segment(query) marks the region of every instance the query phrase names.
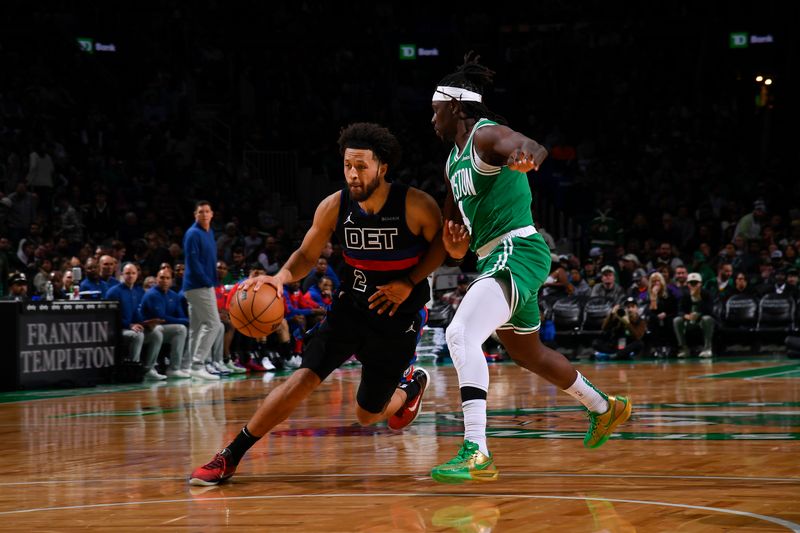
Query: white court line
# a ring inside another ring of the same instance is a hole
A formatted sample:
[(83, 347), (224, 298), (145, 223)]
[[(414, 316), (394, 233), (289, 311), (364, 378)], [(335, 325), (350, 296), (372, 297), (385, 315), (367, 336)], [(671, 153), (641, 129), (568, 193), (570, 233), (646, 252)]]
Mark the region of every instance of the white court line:
[[(656, 474), (593, 474), (530, 472), (511, 472), (503, 471), (503, 477), (530, 477), (601, 478), (624, 479), (651, 479), (700, 480), (762, 482), (772, 482), (794, 484), (800, 484), (800, 478), (755, 477), (739, 476), (668, 475)], [(187, 480), (189, 475), (185, 476), (128, 478), (109, 478), (95, 479), (85, 478), (77, 480), (53, 480), (14, 482), (0, 482), (0, 487), (10, 486), (111, 483), (149, 481), (160, 481)], [(355, 478), (378, 477), (415, 477), (423, 476), (427, 478), (426, 474), (390, 473), (373, 473), (309, 474), (236, 474), (236, 479), (270, 479), (293, 478)]]
[(438, 493), (326, 493), (322, 494), (274, 495), (261, 495), (196, 499), (192, 498), (164, 500), (147, 500), (135, 502), (121, 502), (25, 509), (0, 512), (0, 515), (7, 515), (59, 510), (80, 510), (115, 507), (171, 503), (205, 503), (213, 501), (262, 500), (316, 498), (381, 498), (424, 497), (428, 498), (441, 497), (464, 497), (526, 499), (590, 501), (638, 504), (707, 511), (742, 516), (770, 522), (784, 527), (796, 533), (800, 533), (800, 524), (779, 518), (743, 511), (721, 508), (655, 501), (592, 497), (507, 494), (500, 494)]
[(794, 369), (778, 372), (745, 378), (743, 379), (748, 380), (755, 380), (759, 379), (770, 378), (781, 375), (786, 374), (796, 373), (796, 372), (800, 371), (799, 367)]

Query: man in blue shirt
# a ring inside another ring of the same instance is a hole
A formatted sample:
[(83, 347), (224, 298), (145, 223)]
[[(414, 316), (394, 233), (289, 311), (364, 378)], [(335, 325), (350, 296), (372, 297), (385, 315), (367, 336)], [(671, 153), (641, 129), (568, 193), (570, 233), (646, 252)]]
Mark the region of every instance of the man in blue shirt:
[(89, 257), (84, 264), (85, 278), (80, 282), (81, 299), (89, 299), (98, 300), (104, 297), (108, 289), (107, 284), (99, 277), (99, 266), (97, 260), (93, 257)]
[(165, 375), (169, 378), (191, 378), (191, 373), (181, 370), (181, 361), (188, 333), (189, 322), (183, 311), (178, 293), (170, 289), (173, 280), (171, 269), (162, 267), (157, 276), (157, 284), (145, 292), (140, 308), (143, 319), (160, 319), (165, 322), (159, 326), (162, 331), (163, 342), (170, 344), (170, 365)]
[(196, 204), (194, 213), (195, 222), (187, 231), (184, 237), (183, 246), (185, 257), (185, 270), (183, 282), (183, 289), (189, 308), (189, 353), (192, 358), (192, 368), (190, 372), (193, 377), (209, 380), (218, 380), (220, 376), (209, 373), (204, 364), (212, 361), (212, 349), (218, 336), (224, 335), (224, 327), (219, 317), (214, 290), (216, 283), (216, 244), (211, 224), (213, 213), (209, 202), (200, 200)]
[(135, 265), (128, 262), (123, 268), (123, 282), (111, 288), (106, 295), (106, 299), (119, 301), (123, 337), (130, 341), (130, 359), (136, 362), (140, 361), (142, 349), (146, 346), (145, 358), (143, 366), (147, 371), (145, 375), (145, 379), (165, 380), (166, 376), (157, 372), (154, 366), (163, 341), (162, 329), (159, 325), (164, 321), (158, 318), (147, 320), (143, 319), (140, 312), (140, 298), (134, 287), (138, 272)]

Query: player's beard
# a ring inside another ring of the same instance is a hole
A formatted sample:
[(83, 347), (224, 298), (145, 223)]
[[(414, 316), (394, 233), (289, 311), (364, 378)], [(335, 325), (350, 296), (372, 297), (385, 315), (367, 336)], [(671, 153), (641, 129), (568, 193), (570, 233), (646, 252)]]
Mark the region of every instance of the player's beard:
[(358, 202), (362, 202), (367, 200), (374, 192), (380, 185), (381, 178), (376, 174), (375, 178), (368, 183), (364, 183), (362, 187), (359, 192), (354, 192), (351, 186), (350, 190), (350, 194), (352, 199)]

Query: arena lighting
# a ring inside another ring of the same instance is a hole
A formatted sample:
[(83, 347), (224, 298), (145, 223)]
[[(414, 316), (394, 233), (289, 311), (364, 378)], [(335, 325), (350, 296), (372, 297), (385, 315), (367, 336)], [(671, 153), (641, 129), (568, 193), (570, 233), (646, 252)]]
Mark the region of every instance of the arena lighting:
[(756, 75), (755, 81), (760, 83), (761, 82), (762, 82), (764, 78), (760, 75), (758, 75), (757, 77)]
[(765, 85), (771, 85), (773, 82), (774, 81), (770, 78), (767, 78), (764, 82)]

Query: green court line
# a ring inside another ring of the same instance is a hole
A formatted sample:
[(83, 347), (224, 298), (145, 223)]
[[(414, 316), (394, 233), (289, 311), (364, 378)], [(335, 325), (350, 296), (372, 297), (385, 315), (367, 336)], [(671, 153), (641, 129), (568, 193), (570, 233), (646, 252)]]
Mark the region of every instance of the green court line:
[(699, 378), (734, 379), (748, 379), (772, 377), (783, 377), (781, 378), (795, 377), (800, 371), (800, 364), (785, 365), (762, 367), (712, 374), (697, 376)]

